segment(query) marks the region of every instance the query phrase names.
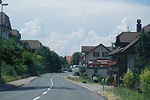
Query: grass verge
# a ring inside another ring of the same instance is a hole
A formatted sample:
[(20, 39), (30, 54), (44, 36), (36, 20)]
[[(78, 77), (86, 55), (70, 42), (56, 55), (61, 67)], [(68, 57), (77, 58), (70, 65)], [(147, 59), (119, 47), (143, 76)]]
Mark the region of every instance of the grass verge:
[(3, 76), (2, 77), (4, 81), (4, 82), (8, 82), (16, 80), (21, 79), (21, 76), (5, 76), (7, 75)]
[[(106, 100), (146, 100), (150, 100), (150, 95), (146, 94), (139, 93), (136, 91), (124, 88), (120, 88), (118, 87), (116, 88), (106, 89), (105, 91), (100, 93), (100, 95), (104, 96), (104, 97), (108, 99)], [(110, 97), (110, 95), (113, 95), (114, 98), (112, 99)]]

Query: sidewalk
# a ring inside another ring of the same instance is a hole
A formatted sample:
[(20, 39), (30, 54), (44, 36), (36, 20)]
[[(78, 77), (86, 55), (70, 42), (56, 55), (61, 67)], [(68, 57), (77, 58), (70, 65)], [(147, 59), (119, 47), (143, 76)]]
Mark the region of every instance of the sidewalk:
[[(103, 91), (103, 88), (101, 84), (95, 83), (91, 84), (87, 83), (78, 82), (71, 80), (66, 77), (65, 78), (65, 79), (71, 82), (83, 87), (88, 89), (98, 94), (98, 92)], [(106, 86), (105, 84), (104, 89), (108, 88), (106, 89), (113, 88), (113, 86)]]
[(38, 77), (27, 77), (29, 78), (25, 78), (23, 79), (17, 80), (10, 82), (0, 85), (0, 91), (1, 91), (14, 88), (27, 84), (31, 81), (37, 78)]

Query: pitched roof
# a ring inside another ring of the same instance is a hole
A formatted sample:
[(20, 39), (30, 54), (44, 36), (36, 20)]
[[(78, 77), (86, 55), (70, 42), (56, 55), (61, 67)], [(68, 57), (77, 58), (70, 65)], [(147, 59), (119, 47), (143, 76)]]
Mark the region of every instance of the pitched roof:
[(71, 62), (72, 57), (70, 56), (66, 56), (66, 59), (68, 63), (69, 65)]
[(139, 36), (140, 33), (136, 32), (123, 32), (117, 36), (117, 38), (121, 41), (119, 42), (124, 42), (128, 43), (132, 42), (135, 38)]
[(82, 46), (82, 50), (81, 51), (82, 53), (86, 53), (90, 52), (93, 48), (97, 47), (95, 46)]
[(141, 29), (144, 29), (144, 32), (150, 32), (150, 24), (149, 24), (145, 26)]
[(124, 49), (120, 47), (118, 47), (118, 48), (114, 50), (114, 51), (109, 53), (108, 55), (112, 55), (117, 54), (122, 50)]
[(21, 40), (21, 42), (26, 43), (29, 45), (30, 49), (36, 49), (42, 46), (41, 42), (38, 40)]
[(12, 28), (11, 33), (16, 36), (21, 34), (19, 32), (17, 29), (13, 29)]
[(86, 54), (84, 56), (88, 55), (88, 54), (100, 46), (104, 47), (106, 49), (110, 52), (110, 49), (109, 49), (102, 44), (98, 44), (100, 45), (96, 46), (92, 49)]

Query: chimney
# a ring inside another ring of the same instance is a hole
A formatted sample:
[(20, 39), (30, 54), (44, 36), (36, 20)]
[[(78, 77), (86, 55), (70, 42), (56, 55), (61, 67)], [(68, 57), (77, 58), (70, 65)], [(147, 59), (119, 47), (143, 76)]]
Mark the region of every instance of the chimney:
[(137, 19), (137, 32), (141, 32), (142, 23), (141, 25), (141, 19)]

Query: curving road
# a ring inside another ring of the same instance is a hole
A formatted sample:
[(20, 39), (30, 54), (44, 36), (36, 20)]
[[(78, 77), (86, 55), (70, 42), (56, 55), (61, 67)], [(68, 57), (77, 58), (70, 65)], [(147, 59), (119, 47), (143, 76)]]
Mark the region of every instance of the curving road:
[(64, 79), (64, 76), (68, 75), (66, 73), (61, 74), (63, 73), (56, 74), (57, 73), (53, 74), (46, 74), (40, 77), (39, 77), (28, 84), (25, 85), (18, 88), (3, 90), (4, 91), (0, 91), (0, 100), (104, 100), (103, 98), (87, 89), (86, 89), (75, 84), (69, 82)]

